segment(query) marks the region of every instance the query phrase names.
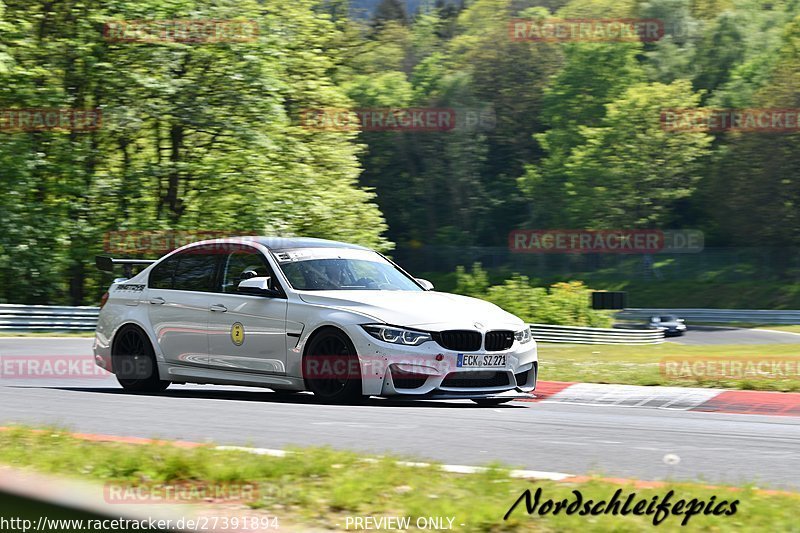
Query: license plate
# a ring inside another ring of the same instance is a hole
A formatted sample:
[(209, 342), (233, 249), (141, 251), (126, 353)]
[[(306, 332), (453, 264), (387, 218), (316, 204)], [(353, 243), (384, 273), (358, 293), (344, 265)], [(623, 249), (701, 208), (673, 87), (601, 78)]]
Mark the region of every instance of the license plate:
[(506, 364), (506, 355), (494, 355), (472, 354), (458, 354), (457, 367), (504, 367)]

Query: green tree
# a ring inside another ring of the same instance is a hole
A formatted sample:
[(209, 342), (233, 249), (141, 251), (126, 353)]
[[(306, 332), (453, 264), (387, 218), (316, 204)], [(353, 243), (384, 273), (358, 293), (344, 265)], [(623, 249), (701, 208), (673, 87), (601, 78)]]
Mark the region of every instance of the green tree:
[[(798, 212), (800, 193), (800, 153), (797, 149), (800, 133), (789, 131), (770, 132), (729, 132), (721, 135), (721, 144), (716, 153), (708, 186), (704, 188), (702, 197), (711, 219), (710, 225), (721, 242), (738, 245), (777, 247), (781, 261), (788, 261), (793, 253), (792, 246), (800, 246), (800, 216)], [(794, 20), (785, 26), (778, 51), (764, 85), (753, 93), (750, 105), (755, 108), (780, 109), (797, 109), (800, 105), (800, 89), (796, 82), (800, 77), (800, 14)]]
[[(107, 280), (90, 268), (88, 258), (102, 251), (103, 233), (109, 230), (152, 229), (215, 229), (237, 233), (294, 234), (343, 239), (388, 250), (383, 217), (373, 202), (374, 194), (358, 185), (359, 165), (354, 135), (316, 132), (300, 124), (304, 110), (348, 106), (352, 103), (332, 80), (344, 60), (340, 27), (311, 0), (280, 0), (264, 5), (254, 0), (194, 0), (84, 3), (77, 0), (58, 2), (12, 0), (6, 2), (0, 48), (12, 57), (3, 61), (1, 107), (47, 107), (102, 108), (103, 128), (89, 133), (34, 132), (4, 135), (0, 140), (0, 160), (3, 164), (2, 185), (11, 192), (1, 215), (0, 259), (3, 299), (41, 303), (68, 301), (74, 304), (95, 302)], [(256, 42), (184, 43), (126, 43), (103, 39), (103, 25), (110, 20), (191, 19), (249, 19), (260, 24)]]
[(549, 129), (534, 136), (546, 154), (539, 160), (527, 165), (525, 174), (519, 179), (519, 184), (529, 201), (531, 210), (529, 222), (538, 227), (564, 227), (577, 222), (570, 214), (571, 210), (568, 204), (573, 198), (567, 193), (567, 163), (573, 151), (586, 142), (587, 128), (600, 126), (607, 110), (606, 105), (614, 101), (630, 87), (644, 79), (644, 71), (636, 57), (642, 47), (634, 43), (573, 43), (565, 45), (566, 55), (565, 64), (545, 90), (543, 102), (543, 120)]
[(693, 93), (689, 81), (677, 81), (669, 85), (657, 83), (636, 85), (630, 88), (617, 100), (609, 104), (599, 127), (582, 127), (580, 133), (586, 142), (573, 150), (565, 165), (567, 178), (564, 191), (570, 200), (566, 210), (574, 226), (598, 228), (633, 227), (663, 227), (672, 221), (674, 203), (692, 194), (701, 178), (702, 163), (709, 152), (711, 137), (703, 132), (666, 132), (660, 119), (662, 111), (669, 109), (689, 109), (698, 107), (699, 94)]
[(373, 27), (379, 28), (383, 27), (388, 22), (398, 22), (404, 25), (408, 23), (407, 15), (403, 3), (399, 0), (381, 0), (376, 7), (372, 20)]

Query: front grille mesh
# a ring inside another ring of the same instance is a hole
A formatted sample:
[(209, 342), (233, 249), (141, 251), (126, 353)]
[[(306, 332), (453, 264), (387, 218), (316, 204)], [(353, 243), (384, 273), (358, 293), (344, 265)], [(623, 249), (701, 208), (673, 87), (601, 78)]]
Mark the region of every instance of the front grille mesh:
[(486, 351), (501, 351), (509, 349), (512, 347), (514, 340), (514, 334), (512, 331), (500, 330), (495, 331), (490, 331), (486, 333), (485, 340), (485, 347)]
[(459, 351), (477, 351), (481, 349), (482, 337), (481, 332), (468, 330), (448, 330), (434, 334), (434, 340), (443, 347), (450, 350)]
[(510, 385), (507, 372), (491, 371), (478, 371), (476, 372), (456, 372), (448, 374), (441, 384), (441, 387), (460, 388), (472, 388), (495, 387), (505, 386)]

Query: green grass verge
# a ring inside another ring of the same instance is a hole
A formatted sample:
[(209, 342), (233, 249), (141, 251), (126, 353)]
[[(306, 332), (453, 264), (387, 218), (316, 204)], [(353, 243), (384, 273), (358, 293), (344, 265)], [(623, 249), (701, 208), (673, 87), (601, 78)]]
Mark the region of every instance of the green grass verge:
[(539, 344), (540, 380), (643, 385), (703, 387), (794, 392), (800, 391), (800, 376), (772, 379), (671, 379), (662, 372), (660, 363), (663, 358), (688, 357), (701, 359), (720, 358), (748, 361), (763, 358), (775, 359), (800, 357), (800, 344), (726, 345), (709, 345), (695, 346), (672, 343), (657, 345), (633, 346), (601, 345), (569, 345)]
[[(704, 531), (743, 530), (785, 531), (796, 527), (796, 509), (800, 501), (800, 495), (793, 493), (769, 493), (752, 488), (710, 487), (694, 483), (672, 483), (657, 488), (641, 488), (613, 483), (597, 478), (575, 483), (512, 479), (503, 467), (492, 467), (484, 473), (468, 475), (447, 473), (435, 468), (422, 468), (399, 465), (391, 458), (374, 458), (367, 462), (362, 455), (326, 449), (301, 449), (282, 459), (236, 451), (221, 451), (206, 447), (185, 449), (166, 445), (136, 445), (84, 441), (57, 430), (33, 431), (24, 427), (0, 432), (0, 463), (103, 482), (124, 483), (138, 486), (163, 483), (257, 483), (256, 499), (247, 503), (250, 507), (279, 517), (282, 523), (302, 525), (302, 529), (318, 528), (344, 530), (347, 516), (455, 517), (454, 529), (458, 531), (639, 531), (652, 527), (652, 516), (617, 516), (602, 514), (598, 516), (528, 515), (522, 502), (506, 521), (503, 516), (526, 489), (542, 489), (542, 500), (575, 499), (574, 490), (580, 491), (585, 499), (609, 500), (617, 489), (622, 489), (624, 499), (630, 493), (636, 493), (636, 500), (664, 496), (670, 489), (675, 491), (674, 499), (739, 500), (737, 512), (731, 516), (695, 515), (689, 521), (691, 529)], [(669, 516), (658, 528), (663, 531), (683, 531), (680, 516)]]

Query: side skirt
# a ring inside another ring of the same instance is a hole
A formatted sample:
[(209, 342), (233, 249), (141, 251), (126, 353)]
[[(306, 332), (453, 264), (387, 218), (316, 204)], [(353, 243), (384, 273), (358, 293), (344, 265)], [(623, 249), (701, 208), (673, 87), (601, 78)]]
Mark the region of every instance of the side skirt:
[(258, 386), (270, 388), (277, 388), (291, 390), (306, 390), (303, 379), (279, 375), (262, 374), (236, 371), (230, 371), (205, 368), (174, 365), (158, 362), (159, 372), (162, 379), (178, 383), (188, 383), (247, 386)]

